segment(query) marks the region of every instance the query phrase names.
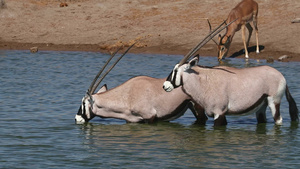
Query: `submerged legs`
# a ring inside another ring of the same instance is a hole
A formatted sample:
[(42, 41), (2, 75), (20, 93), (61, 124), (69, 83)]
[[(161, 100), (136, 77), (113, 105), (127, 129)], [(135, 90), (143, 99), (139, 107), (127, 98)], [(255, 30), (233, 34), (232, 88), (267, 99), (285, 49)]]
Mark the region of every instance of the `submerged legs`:
[(282, 118), (280, 114), (280, 103), (275, 103), (273, 97), (268, 97), (268, 105), (271, 110), (273, 118), (275, 122), (275, 124), (280, 125), (282, 125)]
[(220, 126), (227, 125), (227, 121), (225, 115), (223, 114), (224, 115), (219, 115), (215, 114), (214, 119), (214, 126)]
[(207, 120), (208, 120), (207, 116), (206, 116), (204, 108), (203, 108), (199, 105), (193, 102), (190, 102), (189, 105), (190, 110), (192, 111), (197, 120), (196, 121), (197, 124), (205, 125)]
[(257, 122), (260, 123), (266, 123), (267, 122), (266, 115), (267, 102), (265, 100), (262, 106), (256, 113)]

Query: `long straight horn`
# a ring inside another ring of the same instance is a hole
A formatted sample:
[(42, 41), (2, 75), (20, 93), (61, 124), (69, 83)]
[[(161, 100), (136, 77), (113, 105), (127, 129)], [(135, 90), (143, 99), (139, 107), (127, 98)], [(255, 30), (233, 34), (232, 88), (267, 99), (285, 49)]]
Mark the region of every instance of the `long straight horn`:
[(188, 54), (185, 55), (183, 59), (179, 62), (179, 65), (182, 65), (183, 64), (193, 55), (202, 47), (216, 35), (224, 29), (228, 27), (231, 24), (237, 20), (238, 18), (234, 20), (228, 24), (227, 24), (221, 28), (220, 28), (224, 23), (225, 25), (225, 21), (221, 24), (209, 34), (199, 43), (192, 49), (190, 50)]
[(111, 56), (106, 62), (102, 68), (95, 77), (90, 85), (88, 89), (88, 92), (90, 92), (95, 84), (96, 81), (102, 73), (108, 64), (112, 59), (118, 52), (120, 50), (124, 47), (122, 46), (120, 46)]
[(95, 84), (91, 89), (90, 93), (93, 94), (94, 92), (101, 82), (105, 77), (116, 65), (129, 50), (138, 42), (136, 42), (134, 43), (130, 46), (128, 48), (117, 60), (106, 72)]

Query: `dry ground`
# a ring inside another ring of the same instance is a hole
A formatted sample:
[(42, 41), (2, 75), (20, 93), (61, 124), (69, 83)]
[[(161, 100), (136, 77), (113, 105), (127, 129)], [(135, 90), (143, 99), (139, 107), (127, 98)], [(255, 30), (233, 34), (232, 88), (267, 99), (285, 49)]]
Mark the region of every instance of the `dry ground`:
[[(208, 32), (208, 25), (206, 19), (208, 17), (213, 27), (218, 26), (222, 21), (226, 19), (229, 12), (240, 0), (127, 0), (70, 0), (64, 1), (69, 5), (66, 7), (60, 7), (60, 0), (6, 0), (6, 7), (0, 9), (0, 49), (28, 49), (34, 46), (38, 46), (40, 50), (72, 50), (95, 51), (108, 51), (121, 44), (128, 44), (138, 39), (140, 40), (133, 52), (142, 53), (185, 54), (199, 42)], [(259, 35), (259, 43), (262, 50), (258, 55), (254, 52), (255, 36), (252, 36), (250, 43), (250, 58), (265, 59), (269, 57), (276, 59), (283, 55), (290, 55), (292, 61), (300, 61), (300, 49), (299, 45), (300, 31), (300, 23), (290, 23), (293, 19), (300, 18), (300, 0), (257, 0), (259, 7), (258, 21)], [(241, 38), (241, 32), (237, 32), (234, 38), (230, 49), (229, 56), (243, 58), (243, 46)], [(217, 56), (216, 45), (212, 42), (210, 42), (200, 50), (199, 54), (205, 56)]]

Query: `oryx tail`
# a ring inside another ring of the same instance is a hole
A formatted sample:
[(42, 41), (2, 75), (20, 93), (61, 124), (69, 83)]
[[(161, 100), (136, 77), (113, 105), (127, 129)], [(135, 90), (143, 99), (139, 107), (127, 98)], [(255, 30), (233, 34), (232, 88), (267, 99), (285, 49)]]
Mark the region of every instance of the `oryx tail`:
[(286, 91), (285, 89), (286, 98), (289, 104), (289, 110), (291, 121), (299, 121), (298, 113), (299, 113), (295, 100), (293, 98), (290, 93), (287, 84), (286, 86)]

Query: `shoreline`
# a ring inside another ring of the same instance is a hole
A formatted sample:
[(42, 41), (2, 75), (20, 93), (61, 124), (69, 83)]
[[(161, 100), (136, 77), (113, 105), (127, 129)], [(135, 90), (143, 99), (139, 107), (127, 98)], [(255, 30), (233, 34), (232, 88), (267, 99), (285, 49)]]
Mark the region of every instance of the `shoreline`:
[[(5, 7), (0, 8), (0, 29), (2, 32), (0, 36), (0, 49), (13, 50), (29, 50), (33, 47), (37, 47), (41, 51), (45, 50), (62, 51), (96, 51), (104, 53), (108, 53), (112, 52), (119, 46), (123, 45), (127, 46), (138, 40), (138, 44), (129, 52), (136, 53), (186, 55), (196, 44), (208, 34), (209, 30), (207, 19), (210, 21), (212, 28), (215, 28), (226, 19), (230, 11), (240, 0), (221, 0), (201, 1), (197, 0), (183, 1), (185, 0), (145, 1), (117, 0), (113, 1), (83, 0), (66, 0), (67, 6), (61, 7), (60, 1), (56, 0), (10, 0), (6, 2)], [(248, 50), (250, 59), (269, 60), (278, 60), (278, 58), (285, 55), (289, 57), (286, 61), (300, 61), (300, 50), (299, 45), (300, 31), (300, 23), (293, 22), (294, 19), (300, 17), (300, 3), (293, 0), (279, 0), (275, 2), (271, 0), (256, 0), (259, 5), (258, 22), (260, 53), (255, 54), (255, 37), (252, 33)], [(235, 33), (227, 57), (236, 58), (244, 58), (244, 47), (242, 42), (241, 31)], [(217, 57), (217, 52), (216, 45), (211, 40), (197, 52), (201, 56), (208, 56)], [(225, 30), (219, 33), (224, 34)], [(218, 35), (213, 39), (217, 40)]]
[[(109, 53), (115, 50), (119, 46), (115, 46), (109, 49), (104, 49), (101, 45), (97, 44), (64, 44), (42, 43), (29, 43), (7, 42), (0, 42), (0, 50), (28, 50), (30, 53), (30, 48), (34, 47), (38, 47), (38, 51), (75, 51), (94, 52)], [(129, 53), (133, 53), (140, 54), (138, 53), (155, 54), (180, 55), (184, 56), (193, 47), (189, 48), (184, 46), (176, 45), (164, 45), (145, 47), (133, 47)], [(248, 48), (250, 57), (248, 59), (253, 59), (271, 61), (279, 61), (278, 58), (285, 55), (289, 57), (283, 62), (300, 62), (300, 54), (284, 51), (269, 51), (264, 49), (264, 46), (260, 46), (260, 49), (263, 48), (258, 55), (251, 49), (256, 47), (252, 46), (253, 47)], [(215, 57), (217, 62), (216, 50), (214, 44), (207, 44), (195, 54), (205, 57)], [(228, 56), (224, 59), (233, 58), (244, 58), (243, 47), (240, 51), (232, 50), (230, 51)], [(241, 44), (233, 46), (241, 46)]]

